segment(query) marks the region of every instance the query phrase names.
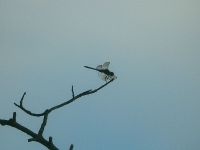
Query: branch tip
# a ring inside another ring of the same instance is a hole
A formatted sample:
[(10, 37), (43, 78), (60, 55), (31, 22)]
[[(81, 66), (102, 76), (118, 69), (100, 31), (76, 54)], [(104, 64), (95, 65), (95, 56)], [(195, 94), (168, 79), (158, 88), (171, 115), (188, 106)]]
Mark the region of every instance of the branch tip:
[(72, 144), (71, 143), (69, 150), (73, 150), (74, 145)]
[(16, 112), (13, 112), (13, 121), (16, 122)]
[(31, 138), (27, 140), (29, 141), (27, 142), (31, 142), (34, 141), (34, 140), (35, 139)]
[(50, 141), (48, 142), (53, 143), (53, 139), (50, 135), (49, 140)]
[(22, 106), (23, 101), (24, 97), (26, 94), (26, 92), (24, 92), (20, 101), (20, 106)]
[(74, 93), (73, 84), (72, 86), (72, 90), (71, 88), (72, 92), (72, 97), (74, 98), (75, 97)]
[(14, 101), (14, 105), (18, 107), (21, 107), (16, 103)]

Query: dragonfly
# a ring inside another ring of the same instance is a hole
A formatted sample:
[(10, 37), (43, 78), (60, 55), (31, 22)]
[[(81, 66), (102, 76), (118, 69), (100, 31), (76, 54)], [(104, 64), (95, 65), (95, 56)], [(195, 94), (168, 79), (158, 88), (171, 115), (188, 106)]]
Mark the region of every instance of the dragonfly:
[(105, 62), (104, 64), (100, 65), (99, 65), (95, 68), (87, 66), (83, 66), (86, 68), (98, 71), (98, 74), (101, 79), (107, 82), (107, 81), (117, 79), (117, 78), (114, 73), (109, 70), (108, 68), (110, 64), (110, 62)]

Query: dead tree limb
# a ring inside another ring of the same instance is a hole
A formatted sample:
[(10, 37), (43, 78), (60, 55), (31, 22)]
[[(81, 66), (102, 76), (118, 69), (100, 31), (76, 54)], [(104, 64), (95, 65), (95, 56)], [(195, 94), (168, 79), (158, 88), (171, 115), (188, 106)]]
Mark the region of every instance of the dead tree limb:
[[(83, 96), (89, 95), (94, 93), (106, 86), (114, 80), (110, 80), (110, 81), (95, 89), (87, 90), (76, 95), (75, 96), (73, 85), (71, 90), (72, 92), (72, 98), (62, 103), (45, 110), (44, 112), (40, 113), (34, 113), (29, 110), (26, 108), (25, 108), (23, 104), (25, 95), (26, 95), (26, 92), (24, 92), (22, 96), (19, 104), (15, 103), (13, 104), (16, 106), (26, 113), (27, 114), (31, 116), (39, 117), (43, 117), (43, 120), (41, 124), (38, 132), (34, 132), (31, 130), (22, 125), (16, 121), (16, 112), (13, 113), (13, 117), (12, 118), (7, 120), (3, 119), (0, 119), (0, 124), (3, 126), (7, 125), (17, 129), (29, 135), (31, 138), (28, 139), (28, 142), (30, 142), (34, 141), (39, 143), (43, 145), (50, 150), (60, 150), (54, 145), (53, 140), (54, 139), (50, 136), (48, 139), (48, 140), (43, 137), (43, 133), (48, 120), (48, 118), (49, 114), (55, 110), (60, 108), (73, 102)], [(73, 150), (74, 145), (72, 144), (71, 143), (69, 150)]]

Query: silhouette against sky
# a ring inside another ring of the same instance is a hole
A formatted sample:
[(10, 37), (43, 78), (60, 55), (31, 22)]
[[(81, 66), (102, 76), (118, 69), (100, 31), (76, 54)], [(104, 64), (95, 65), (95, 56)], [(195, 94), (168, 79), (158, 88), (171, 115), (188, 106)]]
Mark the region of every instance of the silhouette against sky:
[[(78, 101), (60, 109), (51, 114), (44, 133), (46, 137), (53, 136), (55, 145), (64, 150), (73, 142), (75, 150), (196, 150), (200, 150), (200, 122), (199, 118), (200, 94), (200, 49), (200, 1), (192, 0), (103, 0), (99, 1), (89, 0), (84, 1), (60, 0), (17, 0), (0, 0), (0, 118), (7, 119), (12, 116), (13, 111), (17, 111), (17, 121), (37, 132), (42, 119), (30, 117), (14, 106), (13, 102), (19, 102), (23, 92), (27, 92), (24, 105), (33, 112), (39, 113), (48, 108), (71, 98), (71, 86), (74, 85), (74, 92), (78, 93), (90, 89), (94, 89), (106, 82), (99, 79), (96, 71), (89, 71), (82, 66), (86, 65), (94, 67), (107, 61), (111, 62), (110, 67), (116, 75), (117, 79), (97, 93), (82, 98)], [(33, 150), (45, 148), (37, 143), (27, 143), (28, 136), (14, 128), (0, 126), (0, 149), (26, 149)]]

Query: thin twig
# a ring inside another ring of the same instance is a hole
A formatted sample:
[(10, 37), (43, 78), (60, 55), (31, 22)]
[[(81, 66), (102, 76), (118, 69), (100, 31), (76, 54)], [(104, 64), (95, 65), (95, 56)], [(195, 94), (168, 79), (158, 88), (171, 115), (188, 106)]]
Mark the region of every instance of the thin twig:
[(46, 126), (49, 112), (47, 111), (49, 110), (46, 110), (44, 116), (43, 121), (39, 130), (38, 134), (41, 135), (43, 134), (45, 126)]
[(16, 103), (13, 104), (22, 110), (26, 113), (32, 116), (41, 117), (39, 116), (44, 116), (45, 111), (42, 113), (33, 113), (27, 109), (23, 106), (23, 101), (26, 94), (26, 92), (24, 92), (20, 101), (20, 105), (19, 105)]
[(72, 90), (71, 88), (72, 92), (72, 97), (73, 99), (75, 95), (74, 94), (73, 84), (72, 86)]
[(20, 101), (20, 106), (24, 105), (23, 104), (23, 101), (24, 97), (26, 94), (26, 92), (24, 92), (22, 97)]
[(75, 145), (71, 144), (69, 150), (73, 150), (74, 146)]
[(16, 112), (13, 112), (13, 121), (16, 122)]

